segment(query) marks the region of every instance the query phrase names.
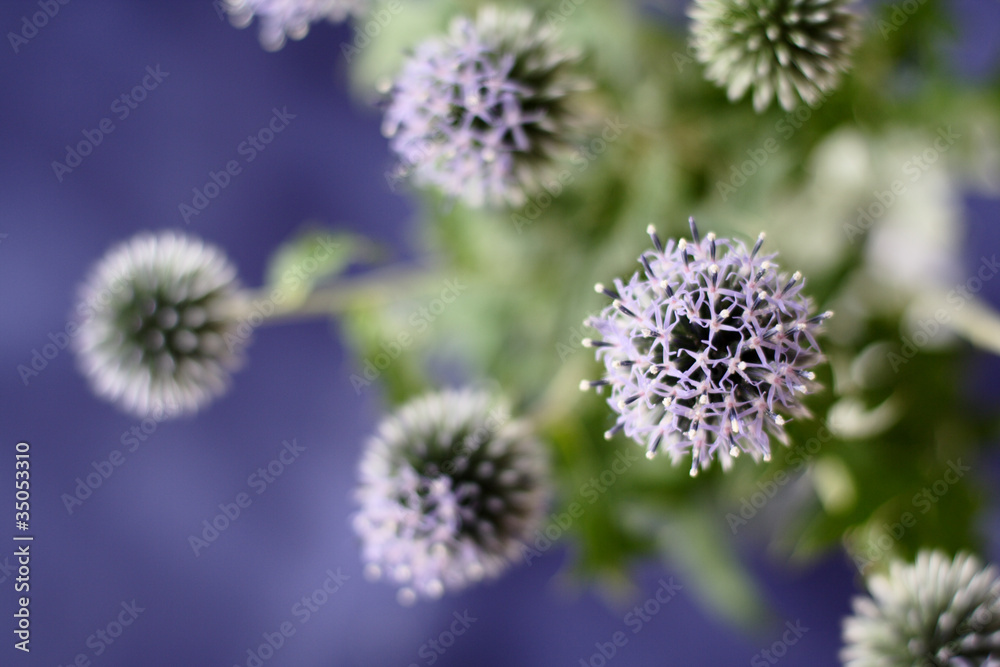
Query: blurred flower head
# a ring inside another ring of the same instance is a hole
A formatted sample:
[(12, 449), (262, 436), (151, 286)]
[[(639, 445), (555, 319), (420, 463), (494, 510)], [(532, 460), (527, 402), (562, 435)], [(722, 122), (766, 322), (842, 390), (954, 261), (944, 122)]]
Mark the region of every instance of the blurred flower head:
[(739, 240), (717, 239), (713, 233), (702, 239), (692, 218), (693, 242), (670, 240), (664, 248), (652, 226), (648, 229), (656, 250), (640, 254), (641, 268), (626, 283), (616, 278), (613, 289), (599, 284), (596, 288), (614, 301), (585, 323), (601, 334), (598, 340), (584, 339), (584, 345), (594, 347), (607, 372), (602, 380), (582, 382), (581, 389), (611, 387), (610, 406), (619, 414), (614, 427), (605, 435), (610, 438), (618, 429), (645, 447), (650, 458), (664, 448), (675, 465), (690, 452), (692, 476), (718, 458), (726, 470), (742, 450), (758, 461), (770, 459), (769, 433), (787, 444), (783, 414), (808, 415), (799, 398), (816, 387), (811, 369), (822, 358), (815, 338), (819, 325), (833, 313), (811, 314), (812, 304), (802, 293), (804, 280), (801, 274), (780, 274), (772, 256), (759, 254), (765, 237), (762, 233), (751, 251)]
[(540, 444), (527, 433), (524, 424), (510, 421), (505, 407), (483, 391), (466, 390), (435, 393), (413, 400), (385, 419), (366, 446), (360, 465), (360, 484), (356, 495), (360, 506), (353, 523), (360, 540), (368, 578), (385, 578), (401, 587), (397, 597), (402, 604), (412, 604), (418, 597), (437, 598), (447, 590), (458, 590), (484, 578), (497, 577), (519, 553), (522, 543), (541, 520), (548, 494), (547, 467)]
[(840, 656), (843, 663), (849, 667), (897, 666), (902, 667), (930, 665), (956, 667), (1000, 665), (1000, 579), (994, 566), (984, 567), (978, 559), (968, 554), (959, 554), (953, 560), (941, 551), (921, 550), (913, 565), (896, 560), (890, 563), (888, 575), (874, 575), (867, 581), (872, 597), (856, 597), (853, 602), (854, 615), (845, 619), (843, 630), (845, 644)]
[(553, 29), (540, 24), (528, 10), (502, 10), (490, 5), (480, 10), (477, 19), (455, 18), (446, 37), (432, 39), (420, 44), (405, 63), (393, 87), (382, 129), (401, 161), (400, 173), (411, 173), (416, 185), (437, 187), (449, 197), (460, 199), (472, 206), (509, 204), (520, 205), (528, 194), (538, 189), (557, 154), (567, 147), (573, 124), (570, 111), (570, 94), (584, 86), (570, 72), (578, 56), (557, 46)]
[(260, 42), (265, 49), (272, 51), (281, 49), (289, 37), (296, 40), (302, 39), (307, 35), (311, 23), (325, 19), (334, 22), (345, 21), (350, 15), (361, 16), (368, 10), (371, 0), (224, 0), (224, 5), (234, 26), (241, 28), (248, 26), (256, 15), (260, 22)]
[(80, 366), (96, 393), (138, 416), (165, 412), (171, 416), (195, 411), (226, 390), (230, 372), (242, 362), (243, 337), (233, 335), (238, 324), (234, 310), (239, 298), (236, 270), (220, 250), (195, 238), (169, 231), (156, 234), (142, 233), (112, 248), (95, 266), (81, 288), (77, 311), (84, 316), (74, 342)]
[(767, 108), (775, 95), (785, 111), (793, 111), (799, 98), (812, 107), (837, 85), (840, 73), (848, 68), (850, 54), (860, 35), (860, 22), (850, 7), (854, 0), (695, 0), (689, 13), (692, 20), (692, 38), (698, 59), (707, 66), (706, 76), (709, 80), (726, 87), (730, 101), (740, 98), (753, 86), (753, 106), (758, 113)]

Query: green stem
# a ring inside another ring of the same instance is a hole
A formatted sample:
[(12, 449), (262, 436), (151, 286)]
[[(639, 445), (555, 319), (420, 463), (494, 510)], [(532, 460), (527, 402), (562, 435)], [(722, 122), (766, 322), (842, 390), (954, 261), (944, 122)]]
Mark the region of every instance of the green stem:
[(407, 296), (419, 295), (440, 285), (441, 277), (436, 271), (391, 269), (350, 280), (345, 280), (333, 286), (312, 291), (301, 300), (289, 301), (287, 293), (282, 299), (280, 286), (245, 292), (238, 308), (237, 319), (248, 319), (254, 312), (263, 315), (265, 325), (339, 314), (360, 302), (373, 307)]
[(562, 364), (558, 371), (554, 374), (543, 392), (532, 405), (526, 417), (539, 430), (543, 430), (569, 417), (582, 397), (582, 393), (579, 387), (580, 381), (586, 374), (586, 368), (584, 364), (573, 361), (567, 361)]

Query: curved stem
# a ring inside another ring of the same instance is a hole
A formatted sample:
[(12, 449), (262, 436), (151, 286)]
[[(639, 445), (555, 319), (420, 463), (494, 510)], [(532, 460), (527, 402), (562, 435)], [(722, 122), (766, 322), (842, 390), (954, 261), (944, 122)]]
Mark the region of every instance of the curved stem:
[(254, 312), (262, 316), (264, 325), (338, 314), (362, 300), (373, 306), (404, 296), (419, 294), (437, 285), (440, 281), (440, 275), (435, 271), (406, 269), (392, 269), (349, 280), (345, 280), (331, 287), (313, 290), (303, 300), (288, 302), (288, 294), (282, 294), (282, 287), (264, 288), (245, 292), (238, 308), (237, 319), (248, 319)]
[(525, 418), (535, 425), (538, 430), (543, 430), (547, 427), (558, 423), (570, 415), (583, 395), (579, 388), (581, 379), (585, 374), (585, 369), (583, 365), (575, 362), (567, 362), (554, 374), (543, 392), (533, 404)]

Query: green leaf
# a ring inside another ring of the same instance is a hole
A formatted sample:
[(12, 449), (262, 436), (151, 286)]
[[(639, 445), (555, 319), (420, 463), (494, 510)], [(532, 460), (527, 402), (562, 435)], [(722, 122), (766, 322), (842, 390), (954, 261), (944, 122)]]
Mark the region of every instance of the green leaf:
[(266, 287), (268, 291), (281, 290), (286, 309), (293, 309), (302, 304), (313, 289), (322, 280), (339, 275), (352, 263), (371, 260), (376, 254), (374, 244), (366, 239), (351, 233), (312, 228), (279, 246), (270, 258), (266, 272)]

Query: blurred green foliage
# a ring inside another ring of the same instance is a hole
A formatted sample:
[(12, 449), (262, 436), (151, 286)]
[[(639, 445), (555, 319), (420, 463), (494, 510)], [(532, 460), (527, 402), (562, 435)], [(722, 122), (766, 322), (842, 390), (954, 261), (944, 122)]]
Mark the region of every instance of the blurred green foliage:
[[(884, 567), (891, 555), (911, 557), (918, 547), (971, 548), (980, 545), (975, 521), (984, 493), (973, 464), (996, 430), (997, 422), (974, 412), (961, 388), (967, 347), (944, 333), (903, 363), (892, 363), (912, 329), (914, 308), (925, 286), (900, 275), (886, 246), (898, 254), (929, 246), (946, 267), (959, 267), (963, 212), (952, 203), (966, 190), (998, 189), (996, 154), (1000, 120), (1000, 69), (985, 83), (958, 77), (943, 52), (954, 36), (948, 4), (926, 1), (897, 29), (887, 30), (894, 5), (867, 6), (864, 39), (841, 86), (816, 107), (754, 113), (749, 99), (730, 104), (690, 55), (684, 22), (671, 12), (620, 0), (532, 3), (559, 30), (561, 42), (584, 53), (581, 69), (596, 85), (580, 98), (579, 113), (590, 133), (563, 166), (564, 185), (517, 210), (476, 211), (419, 191), (420, 247), (430, 278), (378, 300), (356, 299), (338, 316), (359, 360), (370, 359), (403, 332), (414, 340), (379, 376), (376, 384), (386, 400), (394, 404), (447, 381), (439, 371), (442, 358), (458, 364), (467, 378), (494, 378), (552, 445), (557, 493), (554, 515), (579, 502), (585, 509), (567, 530), (578, 575), (619, 588), (638, 559), (658, 557), (685, 573), (710, 607), (746, 626), (761, 618), (761, 596), (738, 556), (740, 544), (758, 539), (779, 559), (804, 561), (840, 548), (865, 574)], [(636, 272), (638, 253), (649, 246), (644, 227), (653, 221), (662, 237), (687, 235), (687, 216), (696, 215), (703, 229), (752, 239), (762, 229), (784, 270), (802, 270), (818, 307), (837, 310), (823, 345), (829, 362), (819, 373), (826, 389), (806, 400), (816, 418), (790, 423), (791, 445), (760, 466), (744, 456), (728, 474), (718, 469), (694, 479), (664, 458), (637, 461), (619, 474), (613, 467), (623, 452), (643, 454), (622, 436), (604, 441), (614, 415), (602, 397), (579, 392), (578, 382), (603, 372), (579, 340), (589, 334), (581, 322), (606, 302), (591, 286)], [(451, 17), (483, 4), (470, 0), (411, 1), (352, 64), (355, 88), (363, 101), (376, 100), (410, 47), (444, 28)], [(876, 192), (907, 176), (906, 160), (925, 151), (944, 127), (960, 137), (905, 193), (912, 201), (860, 227), (859, 211), (870, 205)], [(450, 278), (468, 285), (459, 299), (420, 331), (413, 330), (411, 314)], [(947, 292), (949, 273), (928, 270), (923, 277)], [(622, 129), (613, 140), (593, 141), (611, 123)], [(279, 254), (274, 272), (289, 261)]]

